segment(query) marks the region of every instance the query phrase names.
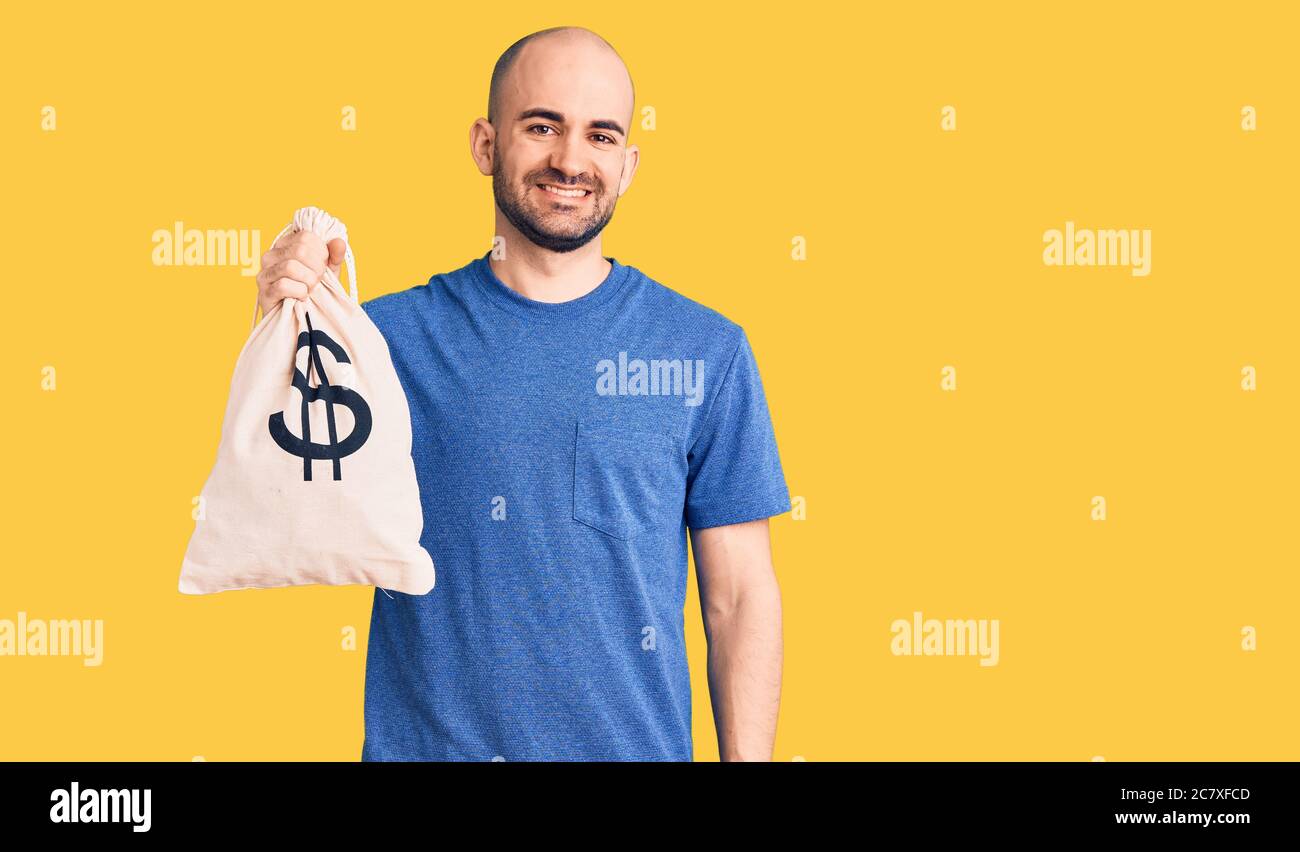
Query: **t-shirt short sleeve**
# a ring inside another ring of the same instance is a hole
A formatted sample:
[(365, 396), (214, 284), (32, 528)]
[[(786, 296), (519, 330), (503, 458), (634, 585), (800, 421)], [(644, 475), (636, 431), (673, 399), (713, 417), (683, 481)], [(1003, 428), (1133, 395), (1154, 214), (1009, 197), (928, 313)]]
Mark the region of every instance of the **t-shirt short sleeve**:
[(780, 514), (790, 510), (791, 504), (779, 457), (774, 431), (756, 360), (744, 331), (740, 329), (738, 343), (688, 456), (688, 476), (685, 507), (686, 526), (697, 529), (740, 523)]

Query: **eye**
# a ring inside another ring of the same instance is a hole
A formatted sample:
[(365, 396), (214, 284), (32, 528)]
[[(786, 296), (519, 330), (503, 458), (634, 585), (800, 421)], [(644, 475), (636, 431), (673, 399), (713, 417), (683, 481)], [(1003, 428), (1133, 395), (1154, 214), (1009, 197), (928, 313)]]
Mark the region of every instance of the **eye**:
[(612, 144), (617, 141), (607, 135), (603, 134), (596, 134), (596, 136), (604, 139)]
[[(539, 128), (549, 130), (554, 130), (548, 125), (534, 125), (529, 128), (530, 132)], [(537, 133), (533, 135), (538, 135)]]

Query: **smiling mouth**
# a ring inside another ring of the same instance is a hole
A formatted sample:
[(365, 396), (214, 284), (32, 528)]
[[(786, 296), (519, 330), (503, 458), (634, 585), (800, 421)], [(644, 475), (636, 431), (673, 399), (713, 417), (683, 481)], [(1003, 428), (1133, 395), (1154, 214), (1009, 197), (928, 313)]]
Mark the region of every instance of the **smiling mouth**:
[(536, 184), (542, 190), (559, 198), (565, 198), (580, 199), (585, 198), (591, 194), (590, 190), (579, 188), (565, 188), (547, 184)]

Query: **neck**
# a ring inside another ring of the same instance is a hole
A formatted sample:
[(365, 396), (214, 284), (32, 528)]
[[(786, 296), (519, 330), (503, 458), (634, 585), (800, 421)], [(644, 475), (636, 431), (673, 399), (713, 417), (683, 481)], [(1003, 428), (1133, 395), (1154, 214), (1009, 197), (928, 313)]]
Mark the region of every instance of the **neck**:
[(534, 301), (553, 303), (572, 301), (592, 291), (604, 281), (613, 266), (603, 257), (600, 236), (573, 252), (557, 253), (537, 246), (517, 234), (505, 237), (503, 257), (498, 260), (489, 255), (490, 268), (502, 282), (519, 294)]

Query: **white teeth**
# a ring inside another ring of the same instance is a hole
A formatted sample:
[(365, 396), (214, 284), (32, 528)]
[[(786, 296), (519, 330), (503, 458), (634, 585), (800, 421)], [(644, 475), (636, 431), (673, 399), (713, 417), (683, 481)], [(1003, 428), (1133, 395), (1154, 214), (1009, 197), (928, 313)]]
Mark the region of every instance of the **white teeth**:
[(548, 185), (541, 185), (543, 189), (551, 193), (566, 197), (582, 197), (586, 195), (588, 191), (579, 189), (575, 190), (564, 190)]

